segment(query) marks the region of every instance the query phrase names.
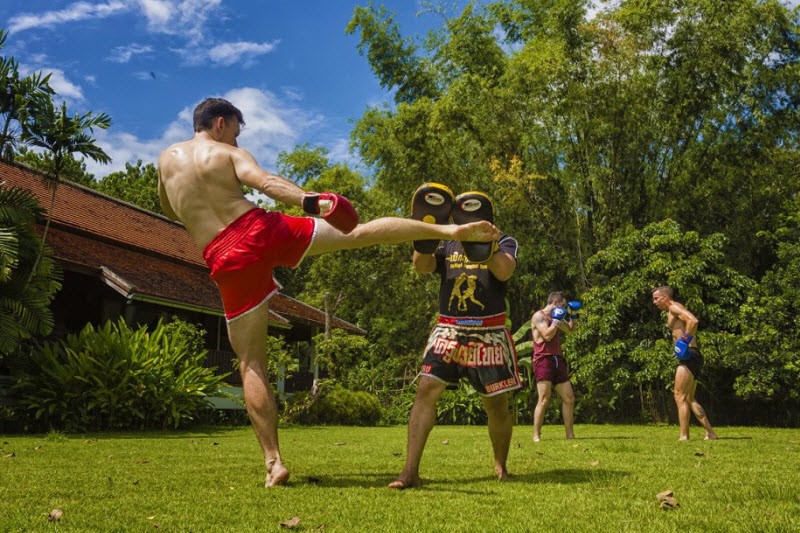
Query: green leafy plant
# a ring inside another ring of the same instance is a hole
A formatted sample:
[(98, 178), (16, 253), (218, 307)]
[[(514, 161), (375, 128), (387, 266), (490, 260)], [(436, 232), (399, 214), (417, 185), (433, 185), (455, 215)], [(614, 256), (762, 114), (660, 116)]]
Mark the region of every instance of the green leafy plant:
[(320, 380), (319, 389), (316, 395), (311, 392), (296, 394), (292, 399), (284, 414), (284, 419), (289, 422), (294, 422), (308, 424), (338, 424), (342, 425), (367, 426), (376, 425), (381, 419), (381, 405), (377, 396), (363, 391), (349, 391), (333, 380)]
[(145, 326), (134, 330), (121, 319), (98, 328), (88, 325), (79, 333), (57, 342), (46, 342), (32, 348), (14, 369), (18, 382), (15, 388), (19, 398), (19, 406), (44, 426), (74, 431), (132, 428), (155, 428), (178, 427), (191, 421), (208, 406), (206, 397), (219, 394), (218, 389), (224, 376), (214, 376), (211, 370), (202, 366), (206, 356), (205, 350), (194, 353), (190, 352), (191, 337), (167, 328), (160, 322), (151, 332)]

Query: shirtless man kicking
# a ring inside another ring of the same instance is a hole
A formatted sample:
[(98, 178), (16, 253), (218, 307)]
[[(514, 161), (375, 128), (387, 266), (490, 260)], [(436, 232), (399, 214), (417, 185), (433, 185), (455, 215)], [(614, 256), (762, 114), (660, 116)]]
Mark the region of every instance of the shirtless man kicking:
[[(499, 230), (486, 221), (463, 225), (439, 225), (401, 218), (381, 218), (359, 225), (357, 212), (344, 197), (331, 193), (308, 193), (287, 179), (271, 174), (260, 168), (251, 154), (237, 146), (237, 137), (244, 122), (241, 111), (227, 101), (219, 98), (207, 98), (194, 110), (194, 136), (190, 140), (174, 144), (162, 152), (159, 158), (159, 195), (165, 214), (171, 219), (181, 221), (202, 251), (221, 294), (231, 344), (240, 361), (244, 398), (252, 425), (263, 451), (266, 464), (266, 486), (282, 485), (289, 477), (289, 471), (282, 462), (277, 436), (277, 405), (266, 374), (266, 342), (268, 319), (268, 300), (278, 289), (271, 274), (274, 266), (297, 267), (304, 257), (379, 244), (392, 244), (421, 239), (445, 239), (488, 242), (500, 238)], [(303, 207), (305, 212), (323, 217), (293, 217), (259, 208), (242, 195), (242, 183), (284, 204)]]
[(660, 309), (667, 312), (667, 324), (672, 334), (674, 345), (674, 356), (679, 361), (675, 376), (674, 397), (677, 405), (680, 431), (680, 440), (689, 440), (690, 411), (694, 414), (705, 429), (707, 440), (718, 439), (714, 431), (704, 409), (695, 399), (695, 392), (700, 371), (703, 365), (703, 360), (696, 342), (697, 328), (699, 321), (685, 306), (673, 299), (673, 290), (667, 286), (662, 286), (652, 290), (652, 302)]

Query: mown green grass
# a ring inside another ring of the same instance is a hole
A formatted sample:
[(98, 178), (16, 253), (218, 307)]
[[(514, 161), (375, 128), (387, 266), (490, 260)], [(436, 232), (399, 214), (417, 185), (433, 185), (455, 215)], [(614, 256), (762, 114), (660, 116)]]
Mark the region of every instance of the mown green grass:
[[(293, 427), (280, 430), (284, 458), (293, 473), (289, 487), (263, 489), (263, 461), (250, 428), (124, 434), (0, 436), (0, 531), (288, 531), (279, 524), (296, 516), (301, 519), (297, 531), (800, 531), (800, 430), (720, 427), (721, 441), (701, 441), (701, 430), (693, 428), (694, 441), (680, 443), (676, 427), (578, 425), (575, 441), (565, 441), (561, 426), (546, 426), (541, 443), (532, 443), (530, 426), (515, 427), (509, 464), (514, 480), (505, 484), (493, 481), (490, 445), (485, 427), (438, 426), (431, 434), (422, 464), (423, 488), (399, 492), (384, 487), (403, 468), (406, 428)], [(681, 506), (672, 511), (660, 511), (655, 494), (671, 488)], [(48, 523), (48, 513), (55, 508), (65, 511), (59, 523)]]

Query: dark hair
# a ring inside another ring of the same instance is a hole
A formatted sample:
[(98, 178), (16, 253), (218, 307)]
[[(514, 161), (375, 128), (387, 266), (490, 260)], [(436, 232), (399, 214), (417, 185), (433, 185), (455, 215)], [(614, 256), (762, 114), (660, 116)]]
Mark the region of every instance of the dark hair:
[(561, 291), (555, 291), (549, 294), (547, 301), (547, 304), (550, 304), (562, 301), (566, 301), (565, 297)]
[(657, 292), (661, 292), (665, 294), (669, 297), (672, 298), (674, 293), (672, 288), (666, 285), (662, 285), (662, 286), (657, 287), (651, 291), (651, 295)]
[(242, 112), (227, 100), (220, 98), (207, 98), (197, 105), (194, 111), (193, 118), (195, 132), (206, 130), (211, 128), (213, 119), (217, 117), (230, 118), (235, 117), (241, 126), (245, 124), (243, 117)]

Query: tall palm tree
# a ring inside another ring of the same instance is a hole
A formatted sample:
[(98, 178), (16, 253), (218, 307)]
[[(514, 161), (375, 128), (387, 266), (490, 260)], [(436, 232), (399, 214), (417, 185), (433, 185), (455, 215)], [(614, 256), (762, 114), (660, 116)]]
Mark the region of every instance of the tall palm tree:
[(45, 176), (45, 183), (51, 190), (50, 206), (47, 213), (47, 218), (42, 238), (42, 245), (37, 262), (41, 258), (52, 218), (57, 187), (60, 182), (61, 173), (68, 161), (66, 156), (78, 153), (100, 163), (108, 163), (112, 159), (96, 144), (96, 140), (91, 135), (95, 128), (107, 129), (111, 123), (111, 118), (105, 113), (95, 114), (91, 112), (70, 117), (67, 112), (66, 102), (59, 109), (55, 108), (52, 101), (48, 101), (23, 123), (23, 140), (29, 145), (47, 149), (53, 156), (53, 173)]
[[(52, 331), (53, 319), (50, 304), (59, 287), (59, 268), (48, 256), (37, 263), (36, 258), (40, 248), (40, 238), (33, 228), (33, 224), (43, 211), (32, 192), (18, 187), (6, 187), (0, 181), (0, 358), (13, 352), (21, 340), (37, 335), (47, 335)], [(32, 279), (31, 283), (24, 283), (25, 278)], [(30, 267), (32, 274), (27, 273)]]
[[(17, 148), (21, 145), (22, 125), (33, 114), (50, 100), (55, 91), (49, 86), (50, 73), (45, 76), (40, 72), (33, 73), (24, 78), (20, 76), (18, 64), (14, 58), (0, 57), (0, 159), (13, 160)], [(8, 34), (0, 29), (0, 50), (4, 47)]]

